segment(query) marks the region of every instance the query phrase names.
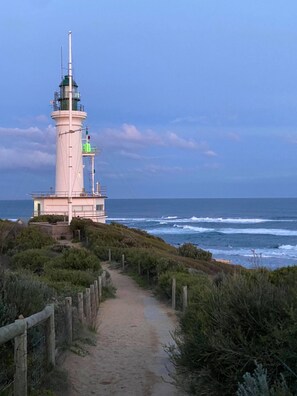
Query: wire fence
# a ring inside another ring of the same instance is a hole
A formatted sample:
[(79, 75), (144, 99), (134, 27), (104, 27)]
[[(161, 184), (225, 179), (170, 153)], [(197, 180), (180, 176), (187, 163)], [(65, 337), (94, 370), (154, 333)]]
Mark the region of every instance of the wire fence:
[(65, 344), (70, 345), (77, 332), (85, 325), (91, 328), (95, 326), (97, 314), (102, 297), (102, 288), (107, 286), (106, 275), (106, 271), (103, 271), (102, 275), (98, 277), (90, 287), (85, 289), (84, 293), (79, 293), (73, 300), (76, 306), (72, 306), (72, 297), (66, 297), (65, 300), (46, 306), (44, 310), (28, 317), (17, 320), (13, 323), (0, 327), (0, 395), (3, 396), (13, 395), (18, 396), (25, 396), (38, 387), (51, 367), (55, 366), (55, 360), (56, 356), (63, 348)]
[(14, 342), (11, 340), (0, 346), (0, 357), (1, 355), (0, 364), (0, 396), (8, 396), (13, 395), (14, 381)]

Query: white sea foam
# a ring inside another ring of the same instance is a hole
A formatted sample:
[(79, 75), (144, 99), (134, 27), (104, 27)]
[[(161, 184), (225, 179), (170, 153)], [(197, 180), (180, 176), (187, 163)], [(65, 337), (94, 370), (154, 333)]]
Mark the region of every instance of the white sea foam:
[(235, 234), (265, 235), (286, 236), (297, 236), (297, 231), (295, 230), (276, 229), (256, 228), (216, 228), (218, 229), (192, 226), (188, 225), (183, 226), (178, 224), (174, 224), (173, 227), (167, 227), (157, 228), (152, 230), (148, 230), (150, 233), (163, 235), (166, 234), (204, 233), (215, 233), (213, 232), (231, 235)]
[(214, 223), (237, 224), (257, 224), (271, 222), (289, 222), (294, 220), (280, 220), (282, 219), (275, 220), (271, 219), (249, 218), (234, 218), (212, 217), (198, 217), (194, 216), (187, 218), (180, 218), (177, 216), (163, 216), (160, 218), (145, 218), (141, 217), (137, 218), (126, 218), (122, 217), (116, 218), (109, 218), (108, 221), (131, 222), (159, 222), (160, 224), (181, 223)]
[(226, 228), (224, 229), (217, 229), (217, 231), (226, 234), (246, 234), (263, 235), (267, 235), (286, 236), (297, 236), (297, 231), (295, 230), (276, 229), (256, 228), (234, 229), (230, 228)]
[(283, 250), (293, 250), (297, 251), (297, 245), (280, 245), (278, 248), (278, 249)]
[(108, 221), (123, 222), (159, 222), (160, 219), (152, 218), (118, 218), (114, 217), (114, 218), (109, 217), (108, 220)]
[(209, 217), (196, 217), (194, 216), (190, 218), (191, 221), (196, 222), (216, 223), (220, 223), (241, 224), (255, 224), (274, 221), (270, 219), (249, 218), (225, 218), (219, 217), (215, 218)]
[(261, 261), (261, 258), (277, 258), (282, 259), (284, 258), (297, 259), (297, 249), (289, 252), (281, 250), (278, 248), (270, 248), (258, 249), (254, 250), (246, 248), (240, 248), (236, 249), (209, 249), (215, 257), (226, 256), (239, 256), (249, 258), (251, 262), (254, 256), (256, 260)]

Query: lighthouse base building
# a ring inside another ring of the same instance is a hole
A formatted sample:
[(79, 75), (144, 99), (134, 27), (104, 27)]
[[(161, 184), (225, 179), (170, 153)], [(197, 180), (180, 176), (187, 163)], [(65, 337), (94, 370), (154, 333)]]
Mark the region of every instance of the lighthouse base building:
[[(68, 219), (69, 225), (73, 217), (77, 217), (90, 219), (96, 222), (105, 223), (106, 218), (105, 209), (105, 203), (106, 195), (104, 191), (100, 186), (99, 182), (95, 182), (95, 157), (97, 153), (97, 149), (92, 146), (88, 129), (84, 127), (83, 123), (88, 116), (80, 102), (80, 95), (78, 91), (78, 87), (72, 75), (72, 53), (71, 32), (69, 32), (69, 51), (68, 74), (64, 76), (59, 86), (59, 92), (55, 92), (53, 103), (53, 111), (50, 115), (56, 124), (56, 180), (55, 191), (51, 191), (46, 193), (33, 193), (34, 207), (34, 216), (49, 215), (61, 215)], [(88, 192), (84, 186), (84, 167), (88, 164), (90, 169), (88, 173), (90, 182), (90, 187)]]

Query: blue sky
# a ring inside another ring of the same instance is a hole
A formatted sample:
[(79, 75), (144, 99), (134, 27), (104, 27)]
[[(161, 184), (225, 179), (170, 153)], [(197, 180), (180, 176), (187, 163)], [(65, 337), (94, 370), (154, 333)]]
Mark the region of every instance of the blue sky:
[(84, 0), (12, 0), (2, 4), (0, 18), (1, 55), (0, 68), (2, 93), (0, 125), (0, 199), (27, 199), (32, 191), (47, 191), (54, 185), (55, 141), (54, 124), (50, 117), (51, 110), (50, 101), (60, 82), (61, 69), (60, 54), (62, 45), (65, 66), (67, 63), (67, 42), (68, 29), (73, 31), (74, 72), (88, 116), (87, 122), (93, 143), (102, 151), (96, 162), (96, 176), (106, 188), (110, 198), (193, 197), (297, 197), (297, 1), (245, 0)]

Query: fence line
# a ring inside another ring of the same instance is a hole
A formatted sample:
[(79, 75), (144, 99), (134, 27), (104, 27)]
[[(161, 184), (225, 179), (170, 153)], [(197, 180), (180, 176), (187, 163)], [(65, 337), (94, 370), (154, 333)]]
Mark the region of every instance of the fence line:
[[(187, 309), (188, 305), (188, 288), (187, 284), (182, 286), (181, 298), (181, 302), (182, 312), (185, 313)], [(176, 284), (176, 279), (172, 277), (171, 294), (171, 301), (172, 309), (175, 310), (177, 309), (176, 298), (177, 297), (176, 290), (177, 289)], [(125, 254), (121, 254), (121, 259), (118, 258), (117, 263), (119, 260), (122, 262), (117, 264), (121, 264), (122, 270), (124, 272), (128, 263), (125, 258)], [(111, 263), (112, 261), (112, 251), (109, 247), (108, 252), (108, 262)], [(142, 273), (141, 264), (140, 262), (137, 263), (138, 274), (140, 277)], [(150, 279), (149, 274), (149, 269), (146, 270), (148, 284)]]
[[(14, 339), (14, 361), (15, 371), (13, 385), (14, 383), (14, 396), (27, 396), (28, 392), (28, 353), (27, 330), (28, 330), (45, 322), (45, 349), (47, 368), (49, 370), (55, 366), (56, 347), (55, 336), (55, 322), (54, 315), (55, 313), (54, 304), (46, 306), (43, 310), (28, 317), (16, 320), (15, 322), (0, 328), (0, 345)], [(102, 300), (102, 287), (107, 287), (106, 271), (103, 271), (102, 275), (98, 277), (90, 287), (85, 289), (84, 293), (78, 293), (78, 307), (73, 307), (71, 297), (65, 297), (65, 327), (67, 336), (66, 340), (67, 344), (71, 345), (73, 338), (73, 315), (75, 310), (77, 310), (79, 323), (91, 327), (95, 326), (99, 306)]]

